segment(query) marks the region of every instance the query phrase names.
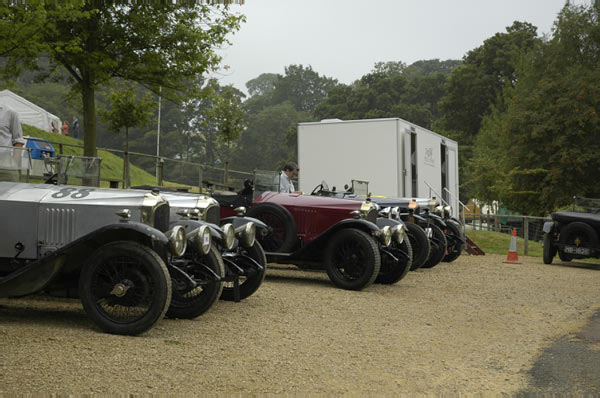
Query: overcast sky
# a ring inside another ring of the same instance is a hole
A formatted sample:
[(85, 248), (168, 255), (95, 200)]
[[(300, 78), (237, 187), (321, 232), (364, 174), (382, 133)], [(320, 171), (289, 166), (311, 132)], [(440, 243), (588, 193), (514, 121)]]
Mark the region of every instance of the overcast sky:
[[(553, 22), (566, 0), (326, 0), (246, 0), (244, 5), (232, 5), (232, 11), (246, 15), (246, 21), (238, 32), (230, 38), (232, 45), (224, 48), (219, 52), (223, 57), (223, 64), (230, 67), (217, 75), (222, 84), (231, 84), (244, 91), (246, 82), (264, 73), (284, 73), (284, 67), (291, 64), (311, 65), (316, 72), (348, 84), (371, 71), (375, 63), (381, 61), (402, 61), (408, 64), (425, 59), (460, 59), (468, 51), (482, 44), (484, 40), (498, 32), (502, 32), (516, 20), (527, 21), (538, 27), (538, 34), (550, 34)], [(587, 4), (590, 0), (570, 0), (576, 4)]]

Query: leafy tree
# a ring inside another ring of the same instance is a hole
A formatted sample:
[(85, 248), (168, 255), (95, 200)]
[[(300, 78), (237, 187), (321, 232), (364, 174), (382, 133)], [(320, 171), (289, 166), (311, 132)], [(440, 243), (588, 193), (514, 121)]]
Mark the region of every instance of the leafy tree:
[(600, 140), (600, 71), (597, 66), (600, 59), (600, 39), (599, 8), (595, 6), (570, 6), (564, 7), (555, 23), (553, 38), (547, 43), (539, 44), (516, 70), (519, 77), (515, 83), (515, 87), (505, 91), (504, 104), (484, 119), (484, 126), (476, 143), (474, 161), (474, 175), (481, 171), (494, 169), (479, 180), (474, 180), (475, 190), (481, 197), (488, 200), (496, 198), (512, 209), (531, 214), (543, 214), (570, 203), (573, 195), (600, 196)]
[[(433, 129), (456, 140), (459, 144), (459, 163), (464, 166), (471, 160), (474, 140), (481, 127), (483, 118), (490, 113), (493, 106), (502, 106), (503, 102), (498, 100), (506, 87), (513, 87), (517, 80), (516, 68), (524, 56), (541, 40), (536, 36), (537, 28), (526, 22), (515, 21), (511, 26), (506, 28), (506, 33), (498, 33), (488, 39), (480, 46), (468, 52), (463, 59), (462, 64), (454, 69), (449, 78), (446, 87), (446, 94), (439, 102), (440, 119), (433, 125)], [(459, 181), (469, 181), (473, 176), (467, 173), (466, 167), (461, 167)], [(466, 201), (470, 195), (467, 189), (461, 189), (461, 200)]]
[(149, 93), (140, 99), (131, 87), (126, 87), (116, 90), (111, 90), (110, 95), (110, 103), (111, 109), (100, 111), (101, 118), (109, 123), (111, 131), (118, 132), (123, 128), (125, 131), (125, 140), (123, 170), (123, 186), (126, 188), (130, 186), (129, 161), (129, 129), (133, 127), (141, 127), (147, 125), (150, 119), (151, 113), (150, 109), (154, 107), (154, 103)]
[(242, 107), (242, 103), (241, 99), (243, 95), (240, 91), (230, 85), (223, 88), (221, 92), (214, 99), (215, 106), (207, 112), (209, 118), (214, 122), (219, 139), (224, 145), (223, 157), (226, 163), (230, 162), (232, 148), (233, 144), (241, 135), (245, 127), (244, 117), (245, 113)]
[(283, 161), (296, 158), (297, 150), (296, 141), (293, 137), (298, 123), (312, 120), (309, 114), (298, 111), (291, 102), (284, 103), (268, 107), (254, 115), (248, 115), (247, 126), (239, 141), (238, 150), (234, 153), (232, 162), (235, 167), (242, 170), (251, 170), (255, 168), (264, 169), (275, 169)]
[(176, 98), (178, 94), (187, 93), (195, 87), (189, 84), (189, 80), (215, 67), (221, 58), (212, 50), (226, 41), (226, 35), (238, 28), (244, 17), (232, 16), (226, 7), (202, 5), (195, 2), (176, 3), (168, 2), (136, 2), (126, 3), (81, 0), (66, 3), (52, 2), (34, 3), (38, 7), (14, 6), (3, 2), (0, 6), (0, 26), (6, 26), (16, 19), (21, 25), (25, 24), (23, 18), (27, 17), (36, 22), (36, 31), (20, 38), (24, 41), (19, 48), (3, 51), (9, 57), (6, 71), (19, 72), (15, 66), (24, 60), (26, 66), (31, 66), (41, 53), (48, 56), (52, 67), (62, 66), (71, 74), (72, 88), (82, 95), (85, 156), (96, 155), (96, 124), (95, 93), (98, 87), (106, 84), (115, 77), (140, 83), (156, 92), (162, 87), (164, 96)]
[(246, 87), (250, 96), (263, 96), (275, 90), (277, 82), (282, 76), (278, 74), (268, 73), (264, 73), (255, 78), (251, 80), (246, 83)]
[(321, 76), (313, 70), (311, 66), (305, 67), (301, 65), (291, 65), (285, 68), (285, 75), (276, 81), (275, 87), (272, 93), (271, 105), (280, 104), (287, 101), (293, 104), (297, 111), (302, 112), (312, 112), (316, 106), (326, 98), (328, 91), (337, 85), (337, 80), (332, 78)]

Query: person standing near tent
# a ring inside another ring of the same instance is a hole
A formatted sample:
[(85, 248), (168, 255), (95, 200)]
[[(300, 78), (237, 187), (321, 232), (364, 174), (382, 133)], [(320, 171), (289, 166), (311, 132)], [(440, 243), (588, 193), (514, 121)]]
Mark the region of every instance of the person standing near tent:
[(22, 128), (19, 117), (17, 112), (3, 104), (0, 104), (0, 181), (19, 181), (20, 162), (22, 151), (20, 150), (14, 151), (5, 147), (23, 147), (26, 141), (23, 137)]
[(72, 136), (75, 138), (79, 139), (80, 137), (80, 129), (79, 122), (76, 116), (73, 116), (72, 126)]
[(65, 119), (61, 127), (61, 134), (64, 135), (68, 135), (69, 129), (69, 125), (67, 121)]

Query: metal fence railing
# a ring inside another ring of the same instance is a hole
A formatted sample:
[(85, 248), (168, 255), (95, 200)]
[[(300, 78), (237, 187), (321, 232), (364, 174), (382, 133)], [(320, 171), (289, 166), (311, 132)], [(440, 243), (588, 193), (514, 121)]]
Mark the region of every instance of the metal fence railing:
[(478, 215), (467, 215), (464, 217), (466, 230), (485, 230), (509, 234), (512, 234), (513, 229), (516, 229), (517, 236), (524, 239), (524, 255), (528, 255), (528, 242), (533, 241), (538, 242), (543, 241), (543, 223), (552, 219), (549, 217), (542, 217), (518, 215), (488, 214), (480, 214)]
[[(181, 159), (171, 159), (137, 152), (129, 151), (128, 156), (130, 167), (129, 176), (132, 181), (144, 181), (144, 184), (161, 186), (166, 183), (184, 185), (192, 187), (198, 187), (202, 190), (225, 190), (236, 191), (242, 189), (244, 180), (253, 178), (253, 173), (229, 169), (226, 163), (222, 167), (210, 166)], [(109, 181), (111, 187), (122, 187), (125, 175), (122, 167), (117, 170), (104, 169), (101, 180)], [(83, 154), (83, 146), (79, 145), (59, 143), (50, 141), (60, 155), (68, 148), (74, 149), (79, 154)], [(97, 148), (124, 158), (125, 154), (123, 150), (104, 148)], [(131, 166), (136, 166), (135, 171)]]

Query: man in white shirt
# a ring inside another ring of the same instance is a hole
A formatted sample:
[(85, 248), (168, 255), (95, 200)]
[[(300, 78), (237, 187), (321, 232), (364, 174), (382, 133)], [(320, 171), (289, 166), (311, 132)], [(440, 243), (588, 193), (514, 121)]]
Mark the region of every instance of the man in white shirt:
[(17, 112), (4, 104), (0, 104), (0, 181), (19, 181), (19, 171), (16, 169), (15, 160), (20, 160), (21, 151), (13, 153), (13, 150), (4, 147), (23, 147), (25, 143), (23, 136), (20, 120)]
[(296, 163), (290, 162), (284, 166), (284, 168), (280, 175), (279, 180), (279, 192), (284, 193), (292, 193), (296, 192), (293, 183), (292, 179), (297, 177), (299, 171), (298, 167)]

